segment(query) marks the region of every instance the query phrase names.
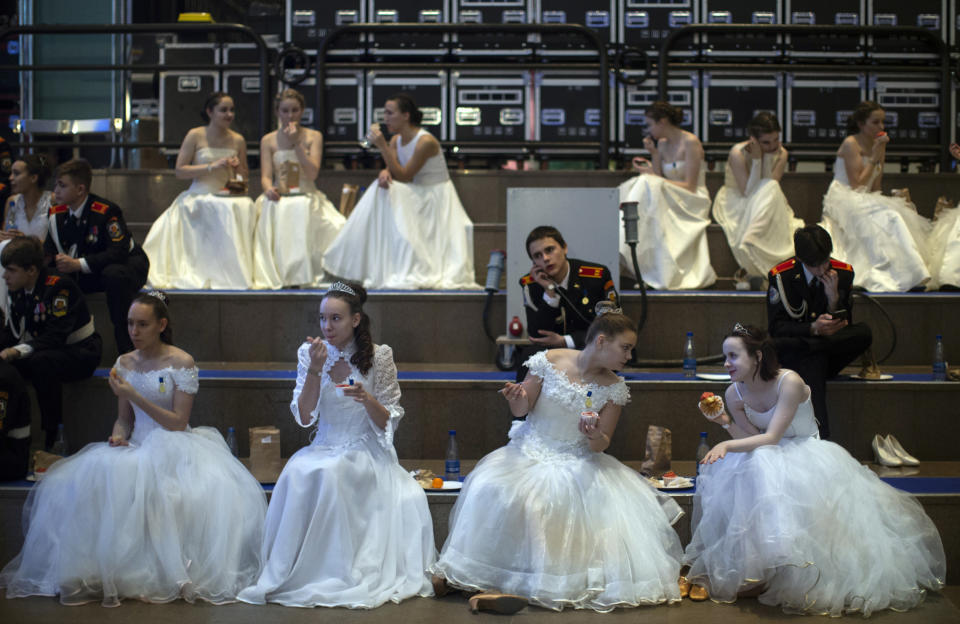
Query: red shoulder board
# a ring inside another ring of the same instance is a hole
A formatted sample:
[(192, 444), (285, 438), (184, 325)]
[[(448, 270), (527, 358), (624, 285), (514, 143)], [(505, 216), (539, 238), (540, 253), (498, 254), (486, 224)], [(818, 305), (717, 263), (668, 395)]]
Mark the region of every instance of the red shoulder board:
[(853, 267), (849, 264), (832, 258), (831, 257), (830, 262), (831, 267), (835, 269), (839, 269), (849, 271), (853, 271)]
[(522, 286), (526, 286), (534, 282), (534, 280), (530, 274), (526, 274), (528, 275), (525, 275), (521, 278), (520, 283)]
[(104, 214), (108, 211), (109, 207), (108, 205), (101, 202), (93, 202), (92, 207), (91, 205), (91, 210), (100, 214)]
[(47, 286), (52, 286), (56, 284), (60, 279), (60, 278), (61, 277), (52, 275), (47, 277), (45, 284)]
[(601, 278), (603, 274), (603, 267), (587, 266), (579, 266), (578, 277)]
[(794, 268), (796, 264), (796, 260), (794, 257), (775, 266), (770, 272), (771, 275), (776, 275), (784, 271)]
[(57, 214), (64, 213), (68, 211), (68, 206), (66, 205), (51, 206), (49, 213), (52, 214)]

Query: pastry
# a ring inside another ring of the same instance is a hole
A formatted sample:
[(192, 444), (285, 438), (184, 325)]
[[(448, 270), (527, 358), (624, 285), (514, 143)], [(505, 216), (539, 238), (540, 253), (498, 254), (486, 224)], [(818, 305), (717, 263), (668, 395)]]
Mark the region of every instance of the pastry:
[(699, 409), (711, 420), (715, 419), (724, 413), (724, 404), (721, 397), (710, 392), (704, 392), (701, 396), (698, 405)]

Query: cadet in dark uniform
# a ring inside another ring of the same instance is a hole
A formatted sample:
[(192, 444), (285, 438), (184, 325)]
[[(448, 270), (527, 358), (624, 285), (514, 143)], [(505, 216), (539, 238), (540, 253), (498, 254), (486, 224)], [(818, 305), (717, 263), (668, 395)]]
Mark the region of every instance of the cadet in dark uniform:
[(826, 380), (833, 377), (870, 347), (872, 340), (871, 329), (864, 323), (853, 324), (851, 292), (855, 271), (849, 264), (830, 258), (832, 239), (821, 226), (811, 225), (796, 230), (794, 237), (795, 257), (776, 266), (768, 273), (769, 285), (767, 304), (769, 334), (774, 338), (779, 360), (783, 367), (796, 371), (810, 387), (815, 416), (819, 422), (821, 438), (827, 439), (830, 435), (825, 396)]
[(596, 304), (601, 301), (609, 302), (615, 307), (620, 307), (617, 293), (609, 269), (604, 265), (567, 257), (567, 246), (561, 233), (553, 226), (539, 226), (530, 232), (526, 241), (526, 249), (533, 263), (532, 271), (520, 279), (523, 292), (528, 336), (537, 348), (522, 350), (520, 359), (521, 363), (537, 349), (562, 347), (578, 349), (584, 348), (587, 329), (596, 316)]
[(29, 379), (36, 390), (47, 449), (51, 447), (62, 419), (62, 382), (80, 380), (92, 376), (101, 357), (102, 341), (96, 331), (83, 294), (78, 285), (69, 278), (49, 274), (44, 266), (43, 250), (38, 239), (31, 237), (19, 237), (10, 241), (0, 255), (8, 290), (10, 314), (0, 332), (0, 377), (7, 385), (0, 389), (8, 393), (10, 398), (19, 397), (25, 386), (23, 379)]
[(70, 276), (77, 282), (84, 293), (105, 292), (118, 350), (121, 354), (133, 350), (126, 326), (127, 312), (134, 298), (146, 282), (150, 262), (142, 248), (132, 239), (121, 210), (115, 203), (89, 193), (92, 176), (90, 164), (80, 158), (65, 163), (58, 168), (54, 194), (57, 205), (51, 208), (49, 232), (43, 249), (58, 272)]

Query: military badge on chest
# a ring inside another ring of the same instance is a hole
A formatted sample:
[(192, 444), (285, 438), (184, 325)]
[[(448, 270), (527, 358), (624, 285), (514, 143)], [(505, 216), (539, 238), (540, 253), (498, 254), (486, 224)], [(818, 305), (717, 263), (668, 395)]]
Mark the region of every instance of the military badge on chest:
[(53, 306), (52, 313), (54, 317), (62, 317), (66, 315), (68, 308), (69, 291), (65, 290), (61, 290), (53, 300)]
[(37, 301), (33, 313), (33, 319), (34, 323), (42, 322), (46, 320), (46, 309), (45, 304), (41, 301)]
[(86, 237), (86, 242), (89, 244), (93, 244), (98, 240), (99, 236), (99, 229), (97, 225), (92, 225), (90, 228)]

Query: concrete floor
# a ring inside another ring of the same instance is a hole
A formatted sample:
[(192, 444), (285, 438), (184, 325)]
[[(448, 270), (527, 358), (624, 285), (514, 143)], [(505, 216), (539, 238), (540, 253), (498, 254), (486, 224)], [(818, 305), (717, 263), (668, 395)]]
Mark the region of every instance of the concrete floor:
[[(618, 610), (608, 614), (567, 610), (559, 614), (532, 606), (511, 617), (490, 614), (471, 614), (462, 595), (451, 595), (441, 599), (412, 599), (398, 605), (388, 604), (374, 610), (354, 611), (343, 609), (296, 609), (276, 605), (258, 606), (236, 604), (217, 606), (179, 602), (155, 606), (129, 600), (117, 609), (106, 609), (96, 604), (73, 607), (62, 606), (52, 598), (0, 600), (0, 622), (7, 624), (62, 624), (104, 624), (136, 622), (140, 624), (261, 624), (266, 621), (275, 624), (314, 624), (325, 621), (348, 624), (449, 623), (512, 622), (530, 624), (571, 624), (583, 622), (643, 622), (647, 624), (735, 624), (775, 621), (790, 618), (777, 609), (761, 605), (752, 599), (744, 599), (733, 605), (720, 605), (709, 602), (696, 603), (686, 600), (677, 605)], [(960, 622), (960, 610), (956, 605), (960, 597), (960, 586), (951, 586), (943, 593), (930, 596), (919, 608), (906, 613), (885, 611), (874, 614), (869, 622), (899, 624), (955, 624)]]

